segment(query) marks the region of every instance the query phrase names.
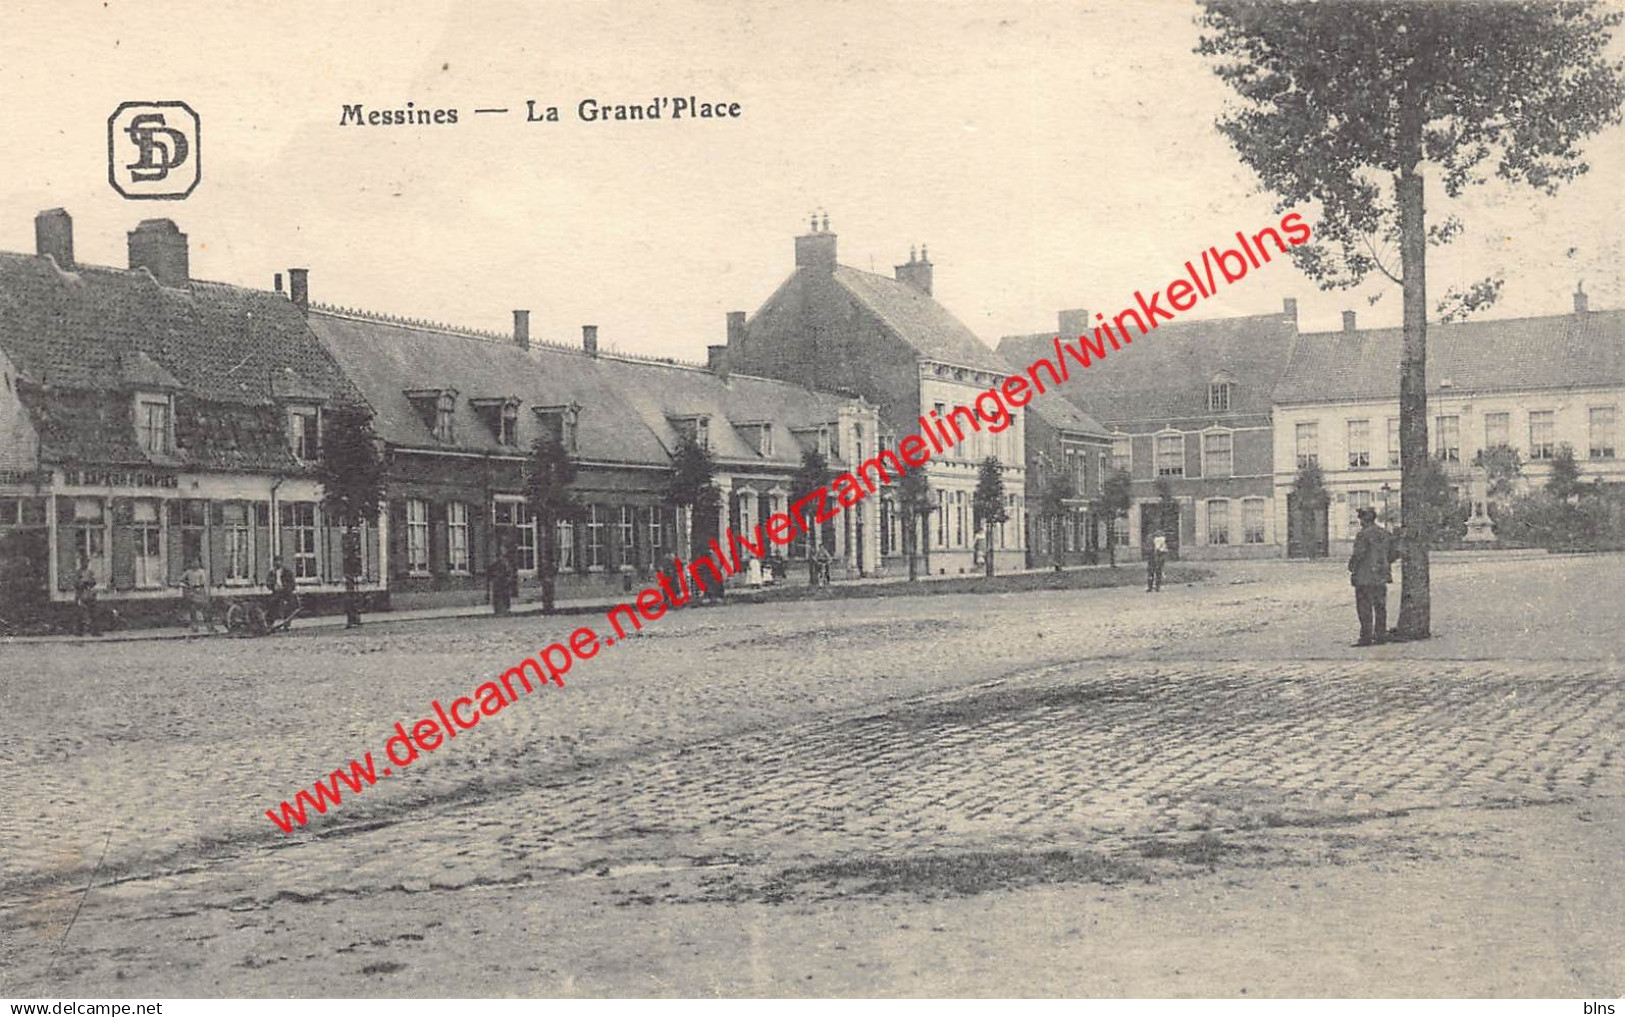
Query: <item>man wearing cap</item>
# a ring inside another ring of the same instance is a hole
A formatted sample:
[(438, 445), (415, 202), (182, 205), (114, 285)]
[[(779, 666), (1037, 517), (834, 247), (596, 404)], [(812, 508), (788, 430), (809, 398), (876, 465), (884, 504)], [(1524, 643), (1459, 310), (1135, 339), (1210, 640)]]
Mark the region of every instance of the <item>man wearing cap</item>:
[(1387, 641), (1386, 586), (1392, 581), (1390, 567), (1392, 558), (1389, 533), (1375, 525), (1376, 514), (1372, 508), (1362, 507), (1356, 513), (1361, 528), (1356, 537), (1348, 567), (1355, 592), (1356, 606), (1360, 624), (1360, 635), (1356, 646), (1366, 646)]

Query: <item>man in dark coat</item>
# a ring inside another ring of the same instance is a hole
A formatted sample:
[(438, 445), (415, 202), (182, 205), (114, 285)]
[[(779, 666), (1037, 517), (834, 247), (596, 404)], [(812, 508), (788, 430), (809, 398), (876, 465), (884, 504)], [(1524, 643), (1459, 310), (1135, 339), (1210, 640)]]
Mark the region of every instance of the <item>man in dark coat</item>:
[(1360, 635), (1356, 646), (1366, 646), (1387, 641), (1386, 587), (1391, 581), (1392, 544), (1389, 532), (1375, 525), (1375, 511), (1369, 508), (1361, 508), (1356, 512), (1361, 528), (1356, 537), (1348, 567), (1355, 592), (1356, 606), (1360, 624)]
[(506, 540), (501, 540), (488, 568), (488, 578), (491, 588), (491, 597), (494, 615), (505, 616), (510, 613), (512, 598), (514, 594), (517, 572), (512, 562)]

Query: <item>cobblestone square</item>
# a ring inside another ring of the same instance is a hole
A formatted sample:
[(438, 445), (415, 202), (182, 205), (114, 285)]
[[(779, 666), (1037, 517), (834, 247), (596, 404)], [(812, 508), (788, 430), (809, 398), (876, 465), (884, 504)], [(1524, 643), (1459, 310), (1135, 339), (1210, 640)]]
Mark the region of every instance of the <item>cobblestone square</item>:
[(1, 646), (0, 764), (5, 775), (0, 831), (0, 990), (8, 994), (148, 995), (283, 994), (298, 985), (340, 995), (412, 995), (474, 969), (470, 994), (1363, 994), (1617, 995), (1625, 984), (1625, 895), (1622, 886), (1620, 557), (1462, 557), (1435, 565), (1435, 640), (1355, 650), (1352, 599), (1338, 562), (1219, 564), (1216, 578), (1150, 596), (1131, 588), (994, 596), (956, 595), (694, 609), (669, 616), (398, 774), (284, 836), (263, 811), (365, 750), (379, 754), (392, 727), (593, 618), (476, 618), (292, 634), (272, 639)]

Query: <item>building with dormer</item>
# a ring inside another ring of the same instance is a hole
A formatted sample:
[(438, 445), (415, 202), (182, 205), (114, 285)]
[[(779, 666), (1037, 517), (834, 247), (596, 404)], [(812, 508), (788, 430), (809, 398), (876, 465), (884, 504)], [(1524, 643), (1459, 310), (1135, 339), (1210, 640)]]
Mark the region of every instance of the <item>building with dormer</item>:
[[(825, 216), (794, 242), (794, 271), (750, 318), (730, 330), (724, 355), (732, 368), (824, 391), (856, 396), (878, 408), (879, 433), (853, 434), (854, 445), (836, 450), (849, 461), (860, 461), (880, 450), (895, 449), (901, 437), (921, 432), (920, 418), (946, 418), (955, 407), (972, 407), (978, 394), (1003, 382), (1013, 369), (933, 298), (934, 267), (923, 247), (889, 278), (838, 264), (837, 239)], [(1007, 519), (994, 529), (994, 551), (1000, 569), (1024, 567), (1028, 508), (1024, 448), (1025, 416), (1016, 412), (1008, 426), (996, 432), (985, 423), (954, 448), (932, 459), (926, 469), (936, 509), (922, 521), (919, 547), (928, 552), (933, 571), (950, 574), (975, 570), (974, 547), (980, 533), (972, 502), (981, 460), (994, 456), (1003, 464)], [(847, 561), (863, 573), (904, 567), (901, 524), (893, 486), (883, 490), (877, 519), (879, 564)]]

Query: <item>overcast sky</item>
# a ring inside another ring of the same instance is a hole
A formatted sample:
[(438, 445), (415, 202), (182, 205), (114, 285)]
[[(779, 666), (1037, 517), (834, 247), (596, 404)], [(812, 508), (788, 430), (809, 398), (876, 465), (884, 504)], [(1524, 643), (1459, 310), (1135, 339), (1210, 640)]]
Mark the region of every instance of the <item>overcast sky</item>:
[[(1090, 3), (382, 3), (318, 4), (196, 3), (80, 3), (7, 1), (0, 15), (0, 136), (8, 140), (0, 191), (0, 250), (33, 250), (32, 214), (59, 204), (74, 214), (79, 260), (123, 266), (126, 231), (143, 217), (172, 216), (190, 237), (194, 276), (268, 288), (274, 271), (308, 265), (314, 300), (504, 330), (514, 307), (531, 308), (533, 334), (575, 343), (582, 323), (598, 324), (606, 347), (696, 359), (724, 337), (724, 312), (756, 309), (792, 269), (792, 242), (814, 207), (827, 209), (843, 263), (888, 274), (917, 242), (929, 244), (939, 299), (984, 339), (1053, 328), (1057, 308), (1119, 309), (1138, 288), (1159, 288), (1205, 246), (1274, 221), (1273, 204), (1211, 126), (1227, 95), (1193, 49), (1197, 33), (1189, 0)], [(1625, 131), (1616, 129), (1590, 142), (1591, 175), (1552, 198), (1495, 184), (1475, 191), (1464, 211), (1468, 234), (1430, 257), (1430, 293), (1497, 271), (1509, 277), (1496, 317), (1566, 311), (1581, 277), (1596, 307), (1625, 307), (1621, 226), (1625, 221)], [(106, 183), (106, 118), (121, 101), (182, 98), (202, 114), (204, 182), (185, 202), (124, 201)], [(1329, 295), (1279, 261), (1199, 306), (1201, 317), (1269, 312), (1297, 296), (1305, 329), (1335, 329), (1342, 308), (1358, 309), (1362, 323), (1397, 324), (1401, 304), (1391, 284)], [(630, 102), (687, 95), (742, 104), (741, 120), (588, 124), (574, 118), (578, 101)], [(340, 127), (341, 106), (400, 107), (458, 108), (457, 127)], [(560, 107), (561, 123), (523, 123), (524, 100)], [(506, 106), (509, 116), (475, 116), (473, 108)]]

